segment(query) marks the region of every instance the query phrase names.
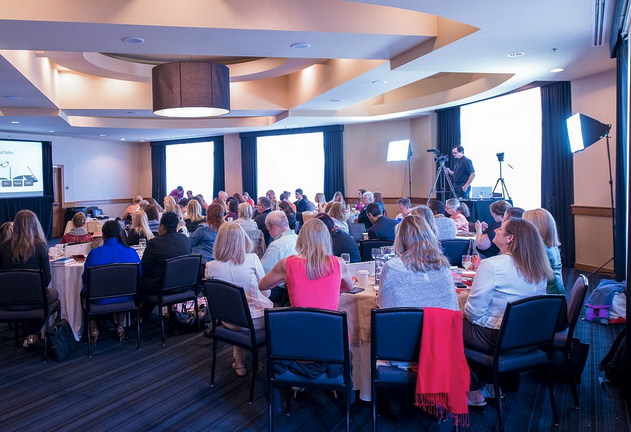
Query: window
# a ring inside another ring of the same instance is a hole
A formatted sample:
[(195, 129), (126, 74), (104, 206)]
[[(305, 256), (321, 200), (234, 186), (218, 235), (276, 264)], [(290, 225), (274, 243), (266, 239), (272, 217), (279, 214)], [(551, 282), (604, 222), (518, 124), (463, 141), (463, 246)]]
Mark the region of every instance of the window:
[[(495, 98), (461, 107), (461, 140), (466, 156), (472, 160), (476, 174), (472, 186), (484, 187), (489, 186), (494, 187), (500, 177), (500, 165), (497, 154), (504, 153), (504, 161), (502, 165), (502, 172), (505, 184), (514, 205), (526, 209), (541, 208), (541, 101), (539, 87), (501, 97)], [(500, 184), (494, 192), (501, 192)]]
[(316, 193), (323, 192), (324, 186), (324, 159), (323, 132), (295, 134), (257, 137), (257, 167), (258, 197), (265, 196), (266, 191), (270, 189), (274, 190), (278, 199), (283, 190), (289, 190), (293, 194), (297, 188), (301, 188), (312, 202)]
[(213, 195), (213, 186), (214, 142), (206, 142), (166, 145), (166, 176), (167, 194), (171, 191), (179, 186), (183, 187), (185, 192), (192, 189), (194, 195), (202, 194), (207, 202), (211, 202)]

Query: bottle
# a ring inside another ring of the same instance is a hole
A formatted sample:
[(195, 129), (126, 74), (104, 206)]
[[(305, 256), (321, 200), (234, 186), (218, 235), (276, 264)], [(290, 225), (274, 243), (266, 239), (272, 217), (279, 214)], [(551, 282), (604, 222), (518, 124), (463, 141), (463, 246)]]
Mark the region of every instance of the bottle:
[(473, 239), (470, 239), (470, 247), (469, 254), (471, 255), (472, 269), (473, 271), (477, 270), (481, 261), (481, 257), (477, 249), (476, 242), (475, 238), (471, 238)]

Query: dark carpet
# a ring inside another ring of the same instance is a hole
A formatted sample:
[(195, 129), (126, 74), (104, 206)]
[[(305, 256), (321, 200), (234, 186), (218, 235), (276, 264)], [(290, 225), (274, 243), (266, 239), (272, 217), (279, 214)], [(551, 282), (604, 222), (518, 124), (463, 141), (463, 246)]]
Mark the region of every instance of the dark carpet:
[[(43, 351), (14, 347), (13, 333), (3, 324), (0, 329), (0, 431), (267, 431), (267, 404), (261, 383), (257, 382), (254, 404), (247, 404), (250, 375), (239, 377), (231, 370), (232, 350), (230, 346), (220, 344), (215, 388), (209, 386), (211, 351), (211, 340), (196, 334), (168, 335), (166, 347), (161, 346), (159, 323), (155, 319), (143, 324), (142, 349), (138, 352), (134, 332), (122, 344), (116, 341), (113, 333), (101, 335), (92, 359), (87, 358), (87, 348), (83, 342), (65, 362), (57, 363), (52, 359), (42, 364)], [(519, 390), (508, 394), (504, 410), (507, 431), (631, 431), (629, 407), (618, 386), (599, 387), (598, 364), (621, 329), (619, 325), (605, 326), (582, 321), (578, 323), (577, 336), (591, 345), (580, 391), (581, 410), (574, 410), (569, 384), (560, 381), (554, 387), (560, 415), (560, 427), (554, 428), (545, 381), (534, 374), (522, 374)], [(308, 390), (300, 393), (292, 405), (292, 414), (275, 416), (276, 431), (344, 431), (343, 400), (334, 398), (330, 392)], [(450, 421), (439, 424), (416, 408), (411, 407), (405, 412), (400, 426), (396, 426), (385, 412), (378, 420), (379, 431), (452, 431)], [(480, 411), (470, 412), (471, 427), (462, 430), (481, 431), (497, 430), (496, 412), (491, 404)], [(359, 401), (353, 407), (352, 431), (371, 431), (371, 404)], [(578, 273), (571, 269), (564, 269), (566, 285), (571, 286)], [(595, 287), (599, 278), (595, 277), (589, 282)]]

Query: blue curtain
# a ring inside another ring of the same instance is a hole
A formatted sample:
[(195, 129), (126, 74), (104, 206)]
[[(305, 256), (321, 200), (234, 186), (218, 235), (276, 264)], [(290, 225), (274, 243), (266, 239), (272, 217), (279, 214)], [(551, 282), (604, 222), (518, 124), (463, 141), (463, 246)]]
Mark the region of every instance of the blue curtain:
[(214, 140), (213, 158), (214, 162), (213, 173), (213, 197), (218, 197), (219, 191), (225, 190), (225, 172), (224, 149), (224, 141), (223, 137), (215, 137)]
[(344, 163), (343, 140), (343, 134), (344, 128), (340, 125), (339, 129), (323, 131), (324, 161), (324, 194), (329, 199), (333, 198), (335, 192), (340, 191), (343, 197), (345, 192), (344, 185)]
[(571, 100), (571, 89), (570, 82), (559, 82), (541, 87), (542, 125), (542, 150), (541, 187), (542, 207), (549, 211), (554, 217), (557, 223), (561, 245), (561, 253), (562, 261), (565, 266), (573, 266), (575, 259), (574, 219), (571, 208), (574, 198), (573, 163), (572, 154), (570, 150), (566, 121), (572, 115)]
[[(619, 38), (616, 51), (617, 67), (617, 103), (616, 132), (615, 189), (615, 233), (616, 241), (614, 255), (616, 280), (621, 281), (625, 279), (628, 264), (627, 249), (629, 242), (626, 226), (630, 223), (626, 209), (629, 191), (628, 184), (628, 168), (626, 163), (628, 155), (628, 144), (627, 140), (630, 117), (626, 98), (629, 93), (628, 83), (629, 71), (629, 60), (628, 56), (629, 42), (627, 38)], [(626, 243), (623, 239), (627, 239)]]
[(52, 206), (54, 198), (53, 188), (52, 163), (52, 142), (44, 141), (42, 145), (43, 179), (44, 188), (42, 197), (24, 198), (4, 199), (0, 200), (0, 225), (5, 222), (13, 220), (18, 211), (25, 209), (33, 211), (37, 215), (42, 227), (43, 231), (47, 238), (50, 238), (52, 234)]
[[(453, 167), (454, 163), (454, 159), (451, 152), (454, 147), (461, 144), (460, 110), (460, 106), (437, 111), (437, 148), (443, 155), (449, 155), (448, 166)], [(446, 190), (444, 181), (442, 175), (436, 187), (436, 190)], [(437, 193), (436, 198), (442, 201), (450, 197), (451, 193)], [(447, 190), (449, 189), (447, 185)]]
[(247, 192), (254, 201), (257, 202), (257, 140), (256, 136), (245, 136), (241, 135), (241, 154), (242, 176), (242, 181), (243, 191)]
[(157, 202), (161, 202), (163, 197), (167, 195), (166, 186), (166, 148), (164, 143), (151, 143), (151, 156), (152, 178), (152, 196)]

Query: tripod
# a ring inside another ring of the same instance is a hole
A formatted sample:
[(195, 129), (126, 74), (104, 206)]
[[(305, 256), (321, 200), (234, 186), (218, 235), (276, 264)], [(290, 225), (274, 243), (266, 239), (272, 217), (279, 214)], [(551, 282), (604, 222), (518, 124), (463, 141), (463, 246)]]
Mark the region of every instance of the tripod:
[(509, 200), (511, 199), (510, 195), (506, 186), (505, 180), (504, 180), (502, 172), (502, 164), (503, 160), (499, 158), (500, 170), (500, 175), (493, 189), (493, 196), (495, 193), (495, 191), (500, 184), (501, 188), (502, 198), (504, 198), (504, 200), (507, 196)]
[[(445, 187), (445, 180), (449, 187), (453, 197), (456, 197), (456, 195), (451, 178), (450, 177), (445, 166), (445, 160), (440, 160), (435, 179), (432, 187), (429, 193), (428, 198), (426, 205), (428, 205), (431, 200), (433, 194), (436, 192), (438, 198), (438, 194), (442, 194), (444, 195), (447, 191)], [(436, 187), (441, 177), (442, 173), (442, 180), (440, 188), (437, 192)]]

